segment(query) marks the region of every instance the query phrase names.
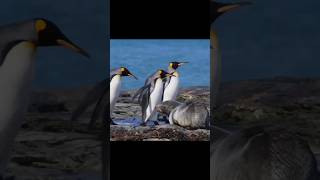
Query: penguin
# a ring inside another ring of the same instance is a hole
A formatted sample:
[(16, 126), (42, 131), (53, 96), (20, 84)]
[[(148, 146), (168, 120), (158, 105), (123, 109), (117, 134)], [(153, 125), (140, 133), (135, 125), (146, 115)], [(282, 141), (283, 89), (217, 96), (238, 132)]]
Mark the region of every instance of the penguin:
[[(112, 71), (111, 72), (110, 89), (110, 113), (112, 113), (114, 107), (117, 99), (119, 97), (121, 85), (121, 80), (122, 76), (130, 76), (136, 79), (137, 80), (138, 78), (131, 73), (127, 68), (121, 67), (120, 69), (116, 69)], [(110, 115), (111, 117), (111, 114)]]
[(30, 20), (2, 26), (0, 28), (0, 109), (0, 175), (4, 172), (14, 141), (24, 117), (25, 111), (26, 113), (34, 73), (35, 61), (35, 55), (38, 47), (57, 46), (65, 47), (81, 54), (86, 57), (90, 55), (68, 39), (56, 25), (52, 22), (43, 18), (36, 18)]
[(171, 101), (166, 101), (159, 104), (156, 107), (157, 112), (158, 112), (167, 116), (169, 120), (169, 124), (173, 125), (174, 124), (185, 128), (192, 129), (209, 129), (209, 112), (206, 106), (204, 106), (201, 102), (193, 100), (190, 100), (184, 103), (179, 102), (170, 100)]
[(164, 79), (168, 77), (173, 77), (175, 76), (169, 73), (164, 70), (160, 69), (146, 79), (144, 86), (137, 91), (133, 97), (134, 100), (137, 96), (138, 97), (138, 101), (142, 109), (142, 119), (145, 123), (149, 120), (156, 120), (157, 114), (155, 110), (156, 105), (162, 102), (163, 97), (164, 85)]
[(288, 130), (288, 128), (284, 126), (259, 126), (259, 125), (231, 132), (224, 129), (215, 127), (213, 132), (210, 133), (214, 134), (213, 142), (215, 147), (210, 149), (210, 180), (266, 180), (316, 180), (320, 179), (320, 175), (317, 166), (317, 160), (306, 140), (296, 133), (296, 132)]
[[(89, 128), (92, 128), (97, 119), (101, 117), (103, 119), (107, 118), (106, 117), (105, 110), (107, 108), (108, 100), (110, 101), (110, 118), (112, 113), (112, 112), (118, 97), (119, 97), (121, 87), (121, 83), (122, 77), (127, 76), (134, 77), (132, 78), (138, 79), (135, 75), (131, 73), (128, 69), (124, 67), (119, 67), (121, 68), (117, 68), (110, 71), (110, 77), (109, 79), (105, 79), (100, 82), (93, 88), (89, 91), (81, 101), (78, 106), (74, 111), (72, 115), (71, 122), (72, 122), (76, 121), (81, 114), (91, 105), (95, 103), (96, 103), (94, 110), (92, 114), (91, 119), (89, 124)], [(110, 81), (110, 88), (108, 85), (108, 81)], [(109, 97), (111, 99), (108, 99), (108, 95)]]
[[(94, 111), (93, 112), (89, 124), (88, 129), (92, 129), (93, 126), (98, 119), (102, 120), (102, 137), (103, 144), (102, 149), (103, 169), (107, 169), (104, 173), (104, 179), (109, 179), (110, 163), (109, 159), (110, 153), (110, 129), (108, 126), (109, 123), (113, 123), (111, 116), (116, 101), (119, 96), (121, 87), (121, 81), (123, 76), (130, 76), (136, 79), (139, 79), (128, 70), (128, 69), (124, 67), (120, 67), (112, 70), (111, 69), (109, 78), (107, 78), (101, 81), (94, 87), (89, 91), (81, 101), (72, 114), (70, 126), (70, 129), (73, 129), (73, 124), (86, 109), (91, 105), (95, 103)], [(108, 81), (111, 85), (109, 87)], [(108, 109), (109, 111), (109, 118), (108, 115)]]
[(168, 69), (168, 73), (172, 74), (175, 76), (173, 77), (168, 77), (166, 80), (165, 84), (165, 88), (163, 96), (163, 102), (165, 101), (176, 100), (177, 95), (178, 95), (180, 79), (179, 80), (180, 76), (178, 70), (177, 72), (178, 67), (179, 67), (184, 64), (189, 63), (187, 62), (179, 62), (173, 61), (175, 62), (170, 62)]
[(221, 63), (219, 47), (218, 39), (216, 31), (214, 29), (214, 23), (217, 19), (219, 17), (223, 14), (230, 11), (237, 9), (240, 7), (252, 4), (251, 2), (247, 1), (232, 3), (223, 3), (217, 2), (214, 0), (210, 0), (210, 21), (211, 25), (210, 36), (210, 50), (211, 68), (211, 72), (210, 85), (212, 89), (211, 95), (210, 100), (211, 98), (211, 109), (217, 108), (218, 104), (218, 95), (220, 87), (221, 75)]
[[(214, 0), (210, 0), (210, 21), (211, 25), (210, 34), (210, 70), (211, 68), (210, 85), (211, 90), (210, 95), (210, 102), (211, 116), (214, 115), (214, 110), (218, 108), (219, 104), (218, 100), (219, 94), (220, 85), (221, 77), (221, 62), (219, 45), (218, 38), (216, 31), (214, 29), (214, 23), (217, 19), (219, 17), (225, 13), (239, 8), (245, 6), (253, 4), (251, 3), (253, 2), (245, 1), (233, 3), (223, 3), (217, 2)], [(213, 127), (213, 124), (214, 118), (210, 118), (211, 120), (211, 127)], [(210, 136), (211, 140), (212, 139), (213, 133), (211, 133)]]
[(246, 1), (231, 3), (224, 3), (218, 2), (214, 0), (210, 0), (210, 22), (211, 24), (215, 22), (218, 17), (219, 17), (226, 12), (228, 12), (235, 9), (239, 8), (239, 7), (252, 4), (252, 2)]

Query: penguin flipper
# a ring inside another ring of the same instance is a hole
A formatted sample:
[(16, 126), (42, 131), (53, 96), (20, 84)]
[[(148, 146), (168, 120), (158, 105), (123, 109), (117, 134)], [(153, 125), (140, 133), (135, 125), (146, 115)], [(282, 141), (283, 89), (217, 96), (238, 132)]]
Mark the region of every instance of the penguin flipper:
[(96, 86), (89, 91), (81, 101), (75, 110), (73, 111), (71, 119), (71, 123), (72, 123), (78, 119), (87, 108), (95, 102), (102, 96), (103, 96), (109, 87), (108, 84), (108, 79), (103, 79), (105, 80), (100, 81)]
[(146, 117), (146, 110), (148, 106), (150, 97), (150, 93), (149, 88), (144, 92), (146, 93), (143, 93), (140, 101), (140, 104), (142, 112), (142, 120), (144, 121)]
[(133, 102), (135, 98), (138, 97), (138, 101), (140, 104), (141, 100), (141, 99), (146, 90), (150, 88), (150, 87), (154, 87), (154, 83), (153, 76), (154, 75), (150, 76), (146, 79), (144, 86), (139, 89), (134, 95), (132, 99)]
[(132, 101), (134, 101), (138, 96), (138, 103), (140, 98), (140, 97), (143, 92), (144, 91), (145, 91), (148, 86), (144, 86), (138, 90), (137, 91), (134, 95), (133, 94)]

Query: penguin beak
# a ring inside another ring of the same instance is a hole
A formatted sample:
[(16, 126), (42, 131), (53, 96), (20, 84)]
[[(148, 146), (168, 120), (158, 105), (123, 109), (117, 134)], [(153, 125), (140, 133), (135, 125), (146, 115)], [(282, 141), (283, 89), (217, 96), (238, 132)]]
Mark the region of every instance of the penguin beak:
[(189, 63), (190, 62), (179, 62), (179, 66)]
[(128, 75), (136, 79), (137, 80), (139, 79), (134, 75), (130, 73)]
[(219, 13), (223, 13), (228, 12), (232, 10), (236, 9), (242, 6), (249, 5), (253, 4), (251, 3), (253, 2), (246, 1), (244, 2), (233, 3), (231, 4), (227, 4), (219, 8), (218, 8), (217, 12)]
[(60, 39), (56, 40), (57, 44), (64, 47), (72, 50), (78, 53), (79, 53), (84, 56), (88, 58), (90, 58), (90, 55), (85, 51), (70, 41), (68, 40), (67, 40)]
[(168, 77), (176, 77), (174, 74), (168, 73), (165, 75)]

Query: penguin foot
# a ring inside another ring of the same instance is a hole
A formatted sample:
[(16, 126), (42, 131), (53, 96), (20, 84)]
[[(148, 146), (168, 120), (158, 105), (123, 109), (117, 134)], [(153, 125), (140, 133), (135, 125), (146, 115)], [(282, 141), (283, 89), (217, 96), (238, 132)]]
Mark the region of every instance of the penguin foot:
[(167, 124), (169, 124), (170, 123), (168, 118), (166, 117), (168, 116), (163, 116), (161, 120), (162, 121), (166, 123)]

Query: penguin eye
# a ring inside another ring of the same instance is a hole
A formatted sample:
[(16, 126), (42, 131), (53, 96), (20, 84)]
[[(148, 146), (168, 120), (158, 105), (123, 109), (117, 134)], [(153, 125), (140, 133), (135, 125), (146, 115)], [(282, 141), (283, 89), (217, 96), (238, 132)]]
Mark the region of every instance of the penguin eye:
[(36, 31), (39, 32), (45, 29), (46, 29), (47, 25), (47, 23), (43, 20), (39, 19), (41, 20), (37, 20), (35, 24)]

